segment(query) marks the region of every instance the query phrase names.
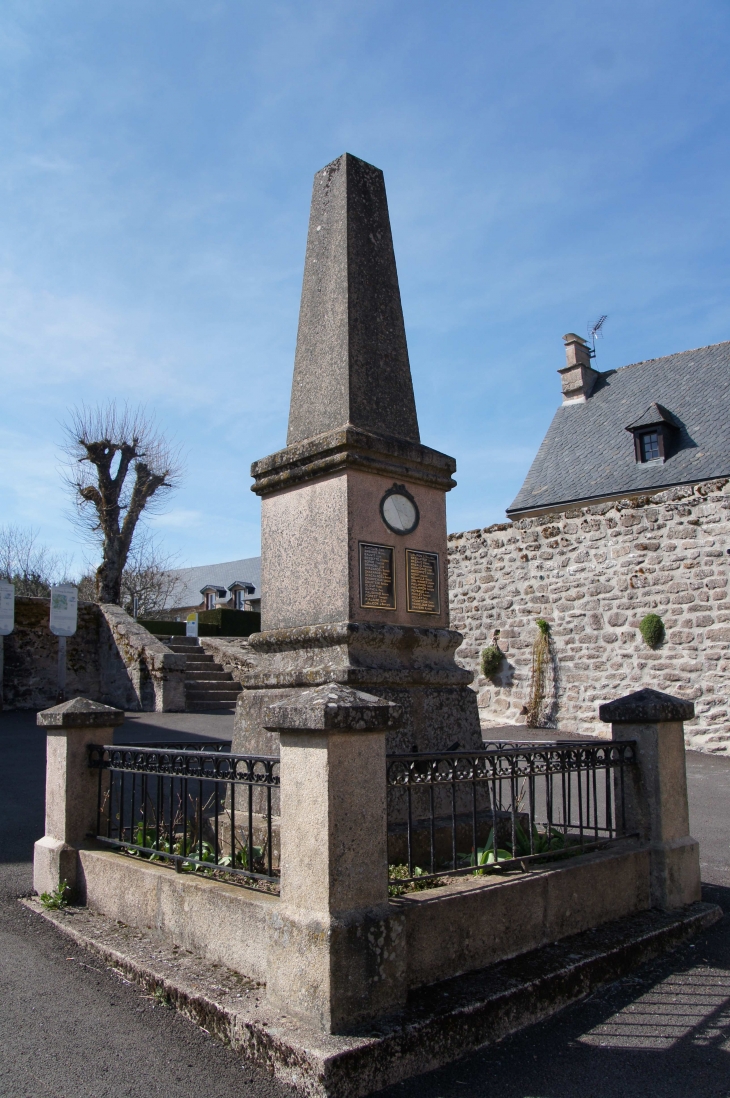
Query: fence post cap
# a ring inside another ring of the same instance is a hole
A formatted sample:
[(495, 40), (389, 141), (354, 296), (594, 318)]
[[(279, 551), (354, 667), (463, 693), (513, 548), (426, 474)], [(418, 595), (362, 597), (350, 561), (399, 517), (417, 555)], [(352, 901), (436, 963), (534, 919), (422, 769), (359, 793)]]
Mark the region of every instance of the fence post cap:
[(123, 710), (84, 698), (75, 698), (37, 713), (37, 725), (41, 727), (52, 728), (108, 727), (123, 724), (125, 717)]
[(348, 731), (352, 732), (384, 730), (399, 727), (402, 719), (402, 706), (340, 684), (331, 683), (303, 691), (290, 701), (285, 701), (264, 707), (264, 726), (271, 731), (295, 730), (310, 731)]
[(694, 703), (650, 688), (644, 688), (614, 701), (599, 706), (599, 719), (607, 723), (647, 723), (687, 721), (694, 717)]

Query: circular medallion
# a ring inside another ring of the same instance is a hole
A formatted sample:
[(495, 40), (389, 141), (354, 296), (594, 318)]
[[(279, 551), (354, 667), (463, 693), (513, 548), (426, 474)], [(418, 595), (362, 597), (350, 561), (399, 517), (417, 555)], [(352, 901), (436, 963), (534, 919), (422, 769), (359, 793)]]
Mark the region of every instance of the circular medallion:
[(420, 518), (418, 507), (414, 498), (403, 485), (394, 484), (383, 496), (380, 503), (381, 516), (386, 526), (396, 534), (405, 535), (412, 533), (419, 524)]

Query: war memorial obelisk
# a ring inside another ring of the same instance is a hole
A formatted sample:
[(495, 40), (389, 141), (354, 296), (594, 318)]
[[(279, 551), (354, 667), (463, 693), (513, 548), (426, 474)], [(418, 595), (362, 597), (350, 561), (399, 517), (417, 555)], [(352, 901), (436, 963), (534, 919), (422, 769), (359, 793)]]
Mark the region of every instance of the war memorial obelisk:
[(235, 717), (234, 751), (278, 754), (278, 735), (264, 728), (263, 707), (285, 701), (304, 688), (335, 682), (403, 705), (402, 728), (388, 733), (388, 751), (467, 749), (481, 745), (476, 695), (470, 688), (471, 674), (456, 664), (453, 656), (463, 637), (449, 628), (445, 495), (454, 485), (455, 459), (421, 444), (419, 433), (383, 174), (371, 165), (346, 153), (315, 174), (307, 246), (286, 448), (252, 464), (253, 491), (262, 497), (262, 632), (249, 638), (257, 667), (244, 677)]

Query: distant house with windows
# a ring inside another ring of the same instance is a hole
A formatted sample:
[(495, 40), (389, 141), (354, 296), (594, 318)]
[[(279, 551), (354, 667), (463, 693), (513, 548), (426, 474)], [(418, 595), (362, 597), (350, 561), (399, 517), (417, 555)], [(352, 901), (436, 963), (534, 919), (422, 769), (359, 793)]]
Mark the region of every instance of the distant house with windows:
[(172, 570), (171, 574), (175, 582), (164, 609), (165, 618), (184, 618), (188, 613), (222, 608), (261, 611), (260, 557), (252, 557), (234, 561)]
[[(599, 372), (587, 341), (572, 333), (564, 337), (567, 364), (561, 368), (562, 400), (521, 488), (506, 513), (511, 522), (449, 536), (451, 625), (466, 636), (458, 657), (474, 671), (483, 725), (531, 723), (598, 734), (597, 705), (645, 685), (694, 700), (697, 717), (686, 726), (692, 745), (717, 752), (730, 750), (730, 341)], [(549, 623), (552, 655), (547, 682), (536, 682), (532, 655), (538, 617)], [(496, 640), (505, 657), (498, 673), (481, 675), (480, 654), (492, 641)], [(639, 625), (650, 612), (661, 617), (665, 638), (653, 649), (644, 639)]]

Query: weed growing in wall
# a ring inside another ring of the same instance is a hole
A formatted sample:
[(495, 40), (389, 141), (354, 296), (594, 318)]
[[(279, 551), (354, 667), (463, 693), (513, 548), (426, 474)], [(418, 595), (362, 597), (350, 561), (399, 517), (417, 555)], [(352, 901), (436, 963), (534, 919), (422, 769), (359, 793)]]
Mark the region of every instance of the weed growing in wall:
[(490, 677), (498, 672), (505, 657), (499, 646), (498, 641), (500, 630), (495, 630), (493, 636), (492, 644), (483, 649), (481, 656), (481, 673), (486, 677)]
[(550, 662), (550, 626), (546, 620), (540, 618), (536, 620), (538, 631), (533, 643), (530, 691), (530, 696), (527, 708), (526, 723), (529, 727), (539, 727), (545, 698), (547, 675)]
[(661, 644), (665, 636), (665, 626), (660, 616), (654, 613), (649, 613), (644, 617), (640, 623), (639, 628), (643, 638), (647, 645), (654, 648)]
[(50, 892), (43, 892), (40, 896), (40, 903), (48, 910), (55, 910), (64, 908), (68, 905), (70, 893), (70, 889), (66, 880), (62, 880), (58, 886)]

